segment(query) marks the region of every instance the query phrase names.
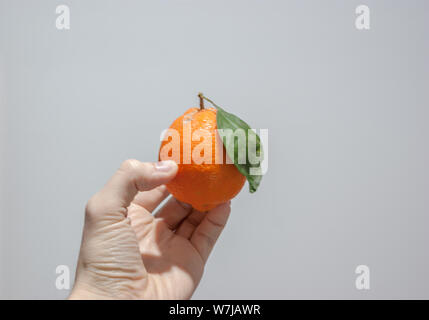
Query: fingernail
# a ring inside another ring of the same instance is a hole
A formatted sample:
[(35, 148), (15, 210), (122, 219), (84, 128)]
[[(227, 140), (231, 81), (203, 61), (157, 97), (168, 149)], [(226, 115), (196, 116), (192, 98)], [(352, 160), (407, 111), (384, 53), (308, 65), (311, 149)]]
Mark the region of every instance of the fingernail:
[(154, 166), (157, 171), (167, 172), (172, 170), (176, 165), (174, 161), (170, 160), (166, 160), (164, 161), (160, 161), (156, 163), (155, 164)]

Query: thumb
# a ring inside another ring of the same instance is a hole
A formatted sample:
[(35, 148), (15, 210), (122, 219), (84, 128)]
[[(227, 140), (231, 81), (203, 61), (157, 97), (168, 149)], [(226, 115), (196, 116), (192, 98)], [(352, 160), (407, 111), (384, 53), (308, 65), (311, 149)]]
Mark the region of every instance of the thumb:
[(120, 167), (103, 188), (88, 201), (86, 210), (89, 215), (93, 217), (100, 217), (106, 215), (112, 216), (123, 219), (127, 213), (127, 208), (139, 191), (148, 191), (173, 179), (177, 172), (178, 168), (176, 163), (172, 160), (162, 161), (155, 163), (144, 163), (134, 159), (124, 161)]

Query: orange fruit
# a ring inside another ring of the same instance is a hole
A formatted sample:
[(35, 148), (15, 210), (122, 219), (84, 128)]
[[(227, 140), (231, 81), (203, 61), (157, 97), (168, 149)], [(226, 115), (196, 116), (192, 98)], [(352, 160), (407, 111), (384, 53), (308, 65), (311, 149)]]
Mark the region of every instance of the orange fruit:
[[(227, 158), (226, 151), (220, 138), (216, 130), (217, 128), (216, 116), (217, 110), (213, 108), (209, 108), (205, 109), (202, 103), (199, 108), (191, 108), (173, 122), (170, 127), (180, 134), (180, 156), (178, 166), (178, 172), (176, 176), (173, 180), (166, 184), (167, 189), (176, 199), (189, 204), (195, 209), (202, 212), (207, 211), (222, 203), (226, 202), (236, 196), (242, 188), (246, 180), (245, 176), (241, 174), (232, 162), (227, 163)], [(199, 140), (193, 139), (186, 140), (184, 132), (190, 128), (191, 135), (198, 131), (203, 130), (207, 135)], [(161, 151), (167, 144), (172, 142), (173, 136), (161, 143), (159, 155), (159, 160), (166, 160), (166, 156)], [(187, 152), (191, 154), (188, 163), (185, 163), (185, 142)], [(194, 154), (202, 156), (205, 160), (204, 162), (196, 161)], [(171, 157), (172, 152), (167, 155)]]

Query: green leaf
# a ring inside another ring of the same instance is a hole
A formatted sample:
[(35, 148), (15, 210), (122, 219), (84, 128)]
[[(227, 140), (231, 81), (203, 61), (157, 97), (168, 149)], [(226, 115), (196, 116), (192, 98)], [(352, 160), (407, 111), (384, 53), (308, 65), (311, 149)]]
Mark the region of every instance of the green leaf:
[[(213, 104), (217, 110), (217, 128), (223, 130), (223, 133), (229, 133), (222, 139), (229, 158), (234, 161), (234, 164), (237, 168), (246, 178), (249, 184), (249, 190), (251, 193), (255, 192), (260, 184), (262, 178), (261, 169), (261, 162), (263, 159), (263, 150), (260, 138), (251, 128), (249, 125), (238, 117), (226, 111), (222, 108), (213, 103), (210, 99), (203, 97), (206, 100)], [(245, 137), (246, 143), (239, 144), (241, 138)], [(260, 156), (260, 161), (256, 161), (258, 156)], [(253, 143), (249, 148), (249, 141)], [(255, 171), (260, 173), (255, 175)], [(241, 128), (243, 131), (239, 132)], [(236, 133), (243, 133), (241, 135)]]

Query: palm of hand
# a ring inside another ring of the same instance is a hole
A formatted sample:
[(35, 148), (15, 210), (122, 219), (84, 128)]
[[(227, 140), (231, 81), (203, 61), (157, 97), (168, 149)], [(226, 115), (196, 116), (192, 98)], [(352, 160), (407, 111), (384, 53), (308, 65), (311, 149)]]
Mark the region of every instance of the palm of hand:
[[(202, 276), (205, 262), (190, 240), (190, 234), (188, 238), (181, 234), (177, 234), (178, 230), (172, 229), (162, 217), (155, 217), (146, 209), (138, 204), (134, 203), (128, 208), (128, 216), (131, 221), (131, 225), (136, 235), (140, 253), (147, 276), (144, 284), (147, 290), (141, 290), (144, 294), (143, 298), (158, 299), (187, 299), (191, 297)], [(193, 214), (194, 220), (187, 219), (185, 223), (198, 223), (197, 216), (203, 217), (204, 213), (194, 212)], [(170, 212), (173, 216), (176, 212)]]

